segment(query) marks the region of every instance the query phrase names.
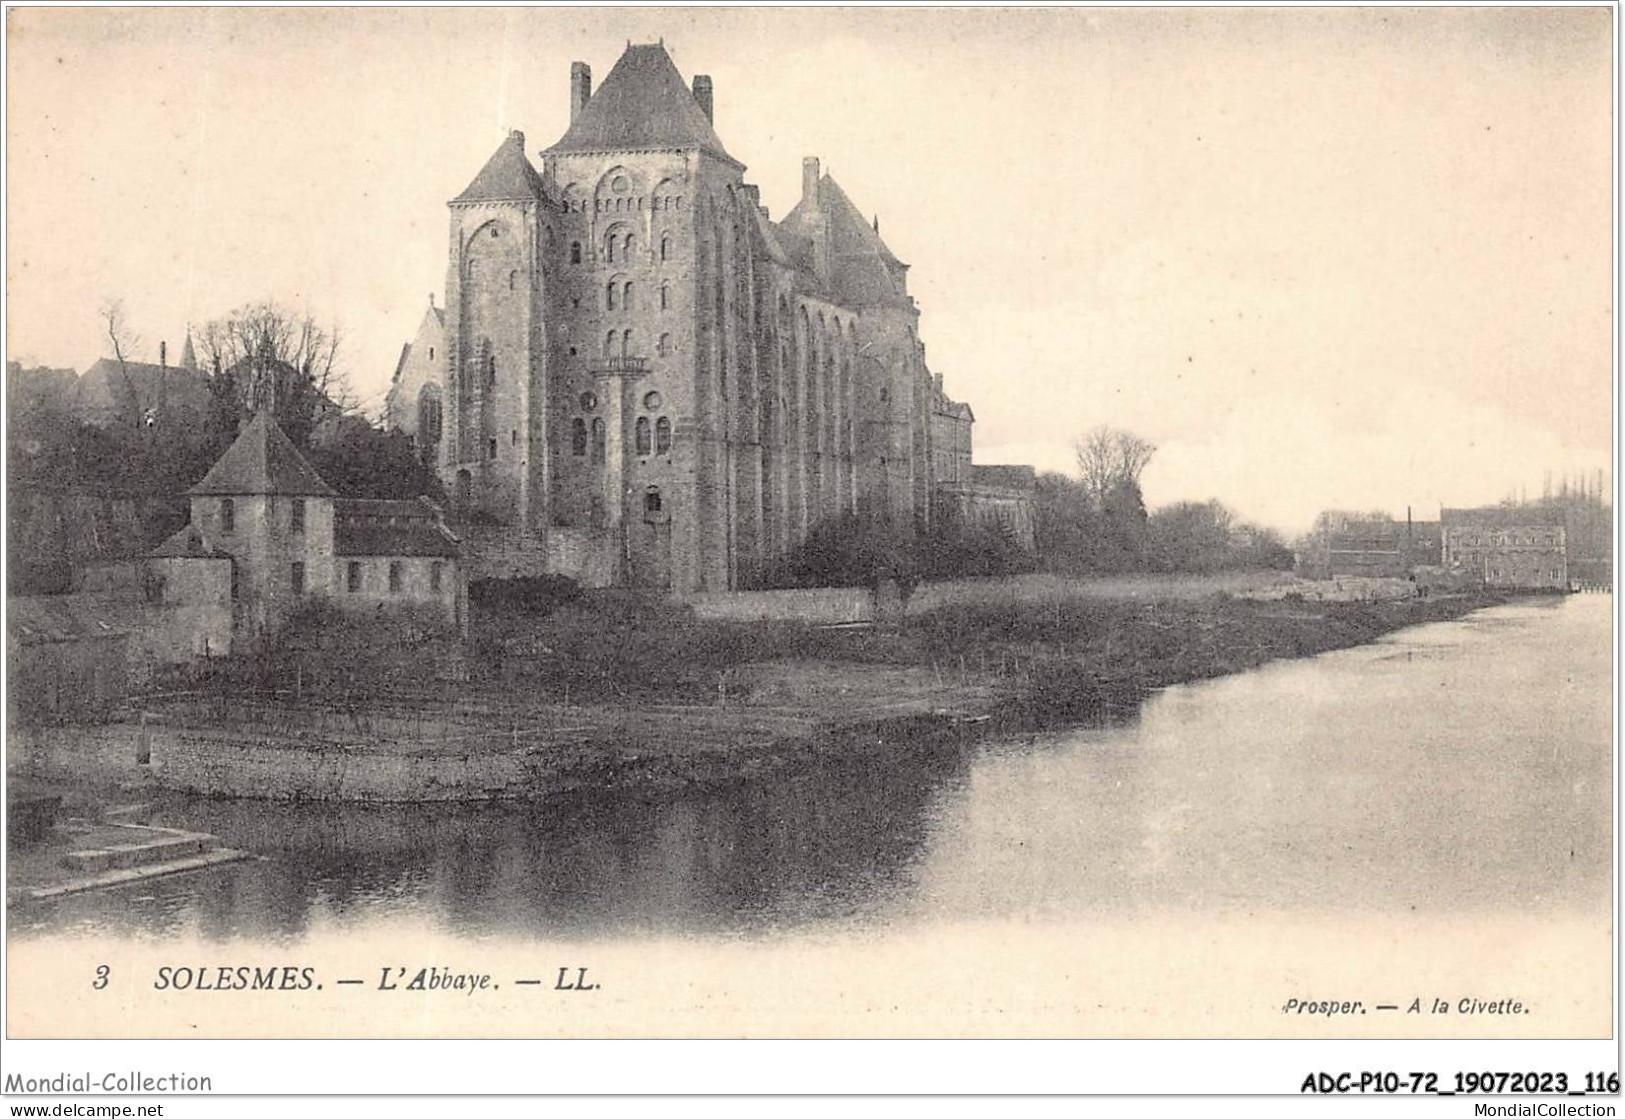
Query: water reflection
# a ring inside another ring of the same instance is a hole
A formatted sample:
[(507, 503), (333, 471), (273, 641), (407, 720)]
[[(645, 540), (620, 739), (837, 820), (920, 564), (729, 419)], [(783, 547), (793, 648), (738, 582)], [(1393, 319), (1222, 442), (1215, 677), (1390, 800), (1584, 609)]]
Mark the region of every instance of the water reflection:
[(1260, 912), (1439, 913), (1581, 910), (1607, 915), (1611, 880), (1611, 597), (1584, 596), (1502, 608), (1397, 634), (1382, 643), (1160, 692), (1133, 718), (1069, 731), (905, 754), (892, 751), (668, 801), (595, 794), (538, 806), (360, 807), (169, 799), (159, 819), (212, 832), (265, 860), (12, 911), (17, 933), (107, 930), (153, 936), (299, 938), (319, 929), (406, 925), (468, 936), (622, 937), (676, 931), (726, 937), (809, 926), (841, 928), (992, 917), (1042, 921), (1171, 909), (1217, 916)]
[(172, 797), (161, 802), (160, 818), (217, 834), (226, 845), (260, 853), (265, 860), (73, 898), (16, 913), (15, 931), (113, 928), (148, 935), (297, 938), (317, 924), (355, 925), (401, 918), (476, 937), (521, 933), (558, 937), (684, 930), (720, 933), (803, 922), (860, 918), (909, 885), (926, 838), (930, 806), (942, 785), (959, 779), (967, 763), (965, 748), (950, 744), (926, 750), (816, 766), (792, 775), (741, 784), (725, 792), (664, 801), (596, 794), (536, 805), (353, 806), (243, 802)]

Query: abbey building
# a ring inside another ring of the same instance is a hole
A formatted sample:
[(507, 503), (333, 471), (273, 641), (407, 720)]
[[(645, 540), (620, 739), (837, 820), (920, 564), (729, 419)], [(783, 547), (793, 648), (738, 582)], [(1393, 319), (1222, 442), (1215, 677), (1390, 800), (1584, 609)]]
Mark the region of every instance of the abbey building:
[(917, 529), (946, 512), (994, 517), (1031, 543), (1031, 471), (970, 465), (970, 410), (948, 398), (927, 367), (906, 266), (814, 157), (804, 160), (800, 201), (776, 222), (712, 127), (712, 81), (702, 74), (686, 85), (662, 45), (630, 45), (597, 89), (585, 63), (571, 66), (569, 128), (532, 164), (521, 132), (512, 133), (450, 206), (449, 258), (443, 307), (431, 304), (416, 338), (403, 351), (388, 401), (389, 424), (409, 433), (438, 466), (471, 576), (563, 573), (593, 585), (625, 585), (679, 593), (760, 587), (816, 523), (851, 512)]

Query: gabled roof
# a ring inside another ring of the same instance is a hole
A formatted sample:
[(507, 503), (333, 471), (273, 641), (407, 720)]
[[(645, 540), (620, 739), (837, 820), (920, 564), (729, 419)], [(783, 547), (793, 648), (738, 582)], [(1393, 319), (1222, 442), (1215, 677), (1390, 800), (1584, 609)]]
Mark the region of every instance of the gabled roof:
[(266, 411), (260, 411), (198, 484), (188, 491), (190, 495), (242, 495), (273, 494), (331, 496), (335, 493), (303, 457)]
[(494, 201), (531, 201), (545, 199), (547, 195), (542, 179), (524, 152), (525, 141), (523, 132), (514, 131), (497, 149), (466, 189), (454, 199), (454, 203)]
[(401, 374), (409, 359), (412, 351), (412, 344), (407, 341), (403, 346), (394, 371), (392, 375), (392, 384), (399, 382)]
[(661, 44), (629, 45), (599, 88), (595, 91), (560, 140), (548, 149), (549, 154), (633, 150), (702, 150), (737, 164), (724, 148), (707, 117)]
[(103, 358), (97, 360), (80, 378), (78, 386), (78, 406), (93, 419), (104, 413), (132, 406), (143, 412), (158, 407), (161, 401), (166, 408), (202, 413), (210, 407), (211, 398), (207, 380), (198, 369), (130, 361), (121, 363), (115, 359)]
[(831, 283), (839, 298), (853, 305), (904, 304), (907, 300), (897, 275), (908, 266), (901, 263), (832, 177), (826, 174), (819, 179), (817, 215), (806, 199), (801, 199), (778, 226), (780, 238), (799, 267), (810, 271), (810, 252), (804, 257), (789, 246), (816, 235), (815, 217), (824, 218), (831, 254)]

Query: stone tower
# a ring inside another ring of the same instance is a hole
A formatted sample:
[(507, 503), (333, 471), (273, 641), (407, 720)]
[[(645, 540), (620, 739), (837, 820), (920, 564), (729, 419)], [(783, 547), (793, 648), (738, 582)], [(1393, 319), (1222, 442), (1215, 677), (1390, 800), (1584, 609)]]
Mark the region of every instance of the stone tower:
[(444, 367), (444, 424), (440, 447), (440, 471), (459, 515), (506, 528), (516, 542), (540, 548), (547, 521), (547, 367), (544, 264), (548, 251), (547, 193), (542, 179), (525, 156), (523, 132), (513, 132), (450, 207), (450, 247), (446, 286)]
[(932, 417), (949, 402), (929, 373), (904, 265), (816, 158), (805, 159), (799, 203), (776, 223), (713, 128), (718, 92), (705, 74), (686, 84), (662, 45), (630, 45), (596, 89), (590, 67), (577, 61), (568, 75), (569, 126), (534, 167), (514, 132), (450, 206), (450, 248), (444, 311), (432, 307), (398, 365), (389, 403), (392, 426), (412, 434), (447, 486), (473, 577), (564, 573), (591, 585), (621, 585), (678, 594), (769, 585), (818, 525), (859, 515), (906, 529), (927, 526), (933, 510)]

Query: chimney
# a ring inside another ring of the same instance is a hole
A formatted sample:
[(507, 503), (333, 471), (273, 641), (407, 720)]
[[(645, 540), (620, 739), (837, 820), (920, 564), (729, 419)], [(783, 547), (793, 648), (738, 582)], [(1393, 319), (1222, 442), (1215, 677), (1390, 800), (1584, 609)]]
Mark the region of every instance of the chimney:
[(586, 63), (577, 61), (571, 64), (570, 91), (570, 119), (573, 124), (590, 99), (592, 88), (591, 69)]
[(511, 130), (509, 139), (522, 153), (525, 145), (525, 134), (519, 130)]
[(428, 296), (429, 302), (429, 306), (431, 310), (435, 309), (436, 303), (436, 296), (434, 292), (430, 292)]
[(815, 210), (820, 208), (819, 199), (820, 162), (817, 157), (810, 156), (803, 159), (802, 187), (802, 200)]
[(713, 122), (713, 89), (712, 80), (709, 75), (696, 75), (693, 80), (693, 94), (708, 122)]
[(165, 341), (160, 341), (159, 353), (160, 361), (160, 367), (167, 368), (167, 345)]

